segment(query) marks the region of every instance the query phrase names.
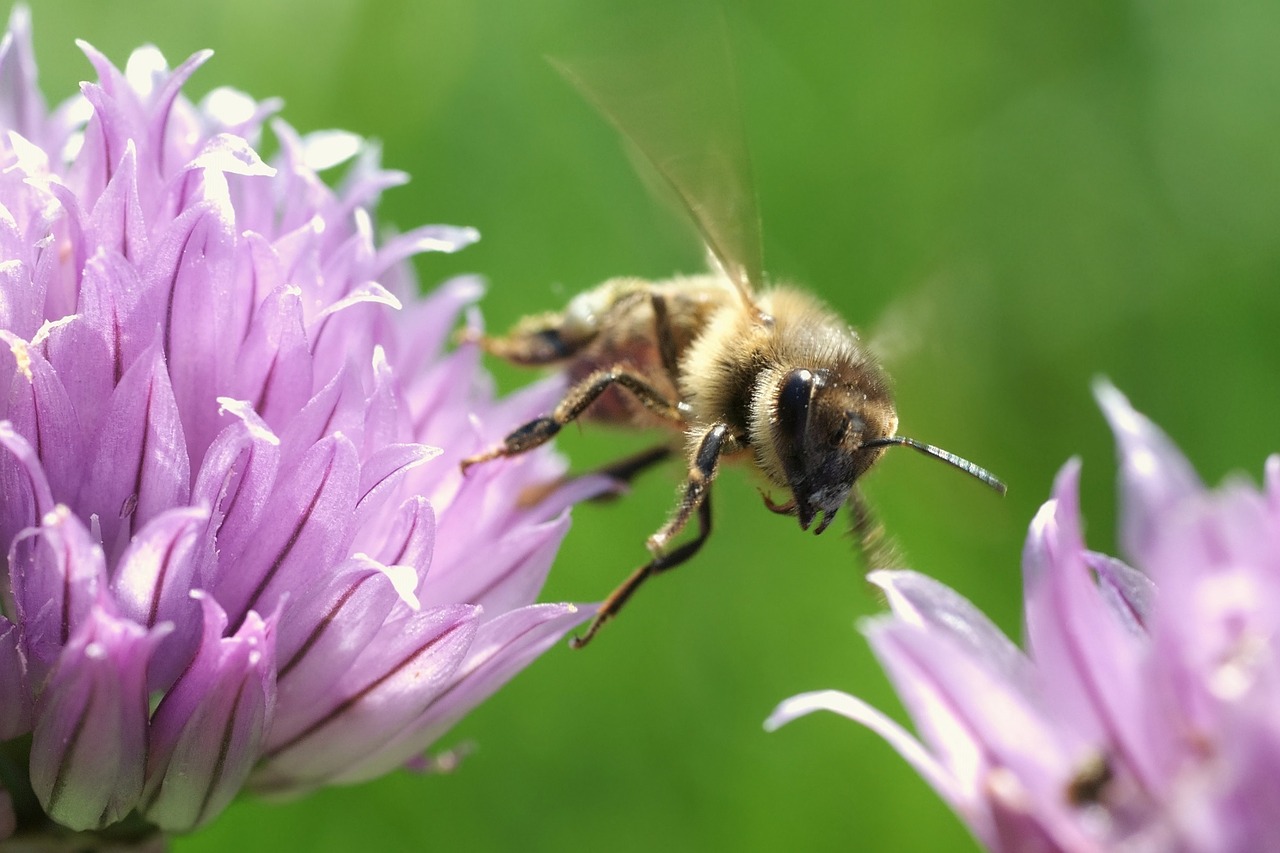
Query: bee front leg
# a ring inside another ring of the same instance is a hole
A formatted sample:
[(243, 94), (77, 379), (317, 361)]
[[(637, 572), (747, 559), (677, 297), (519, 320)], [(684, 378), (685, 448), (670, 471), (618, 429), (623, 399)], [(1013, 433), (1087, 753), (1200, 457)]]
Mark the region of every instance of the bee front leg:
[(630, 391), (650, 411), (682, 424), (688, 418), (688, 406), (682, 402), (671, 402), (636, 374), (620, 367), (595, 372), (571, 388), (550, 415), (532, 420), (507, 435), (502, 444), (462, 460), (461, 466), (464, 473), (471, 465), (497, 458), (518, 455), (538, 447), (551, 439), (567, 424), (580, 417), (596, 399), (613, 385), (618, 385)]
[(605, 623), (613, 618), (642, 584), (651, 576), (675, 568), (697, 553), (710, 534), (712, 527), (710, 495), (710, 485), (716, 473), (720, 455), (734, 443), (726, 424), (716, 424), (706, 430), (696, 452), (677, 510), (668, 522), (649, 542), (650, 549), (655, 549), (654, 541), (660, 538), (663, 543), (683, 529), (694, 512), (698, 514), (699, 529), (695, 537), (667, 553), (658, 553), (647, 563), (638, 569), (605, 599), (584, 634), (571, 640), (571, 646), (576, 649), (585, 646)]
[(610, 594), (600, 607), (584, 633), (571, 639), (570, 646), (576, 650), (586, 646), (605, 623), (613, 619), (639, 587), (651, 576), (678, 566), (690, 558), (699, 550), (712, 531), (710, 493), (704, 493), (698, 508), (699, 530), (697, 536), (669, 553), (654, 558), (638, 569)]
[(692, 461), (677, 508), (665, 525), (649, 538), (647, 546), (655, 554), (661, 554), (667, 542), (681, 532), (708, 494), (711, 483), (717, 473), (719, 460), (723, 453), (731, 449), (737, 443), (729, 433), (727, 424), (719, 423), (705, 430)]

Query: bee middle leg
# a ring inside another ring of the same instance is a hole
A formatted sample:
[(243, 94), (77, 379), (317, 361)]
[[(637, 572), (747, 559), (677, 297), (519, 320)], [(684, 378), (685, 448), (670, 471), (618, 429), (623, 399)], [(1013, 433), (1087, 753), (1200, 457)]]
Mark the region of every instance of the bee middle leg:
[(734, 442), (725, 424), (717, 424), (705, 431), (688, 476), (676, 513), (649, 542), (650, 548), (654, 548), (654, 540), (661, 536), (664, 542), (683, 528), (695, 511), (698, 516), (698, 532), (695, 537), (667, 553), (656, 553), (652, 559), (638, 569), (610, 594), (602, 604), (584, 633), (569, 642), (576, 649), (584, 647), (606, 622), (614, 618), (639, 587), (651, 576), (671, 569), (683, 563), (698, 552), (710, 534), (712, 528), (710, 486), (716, 473), (720, 456)]
[(549, 441), (567, 424), (581, 416), (591, 404), (612, 386), (617, 385), (631, 392), (648, 410), (678, 423), (685, 423), (689, 411), (686, 403), (670, 401), (638, 375), (621, 366), (597, 371), (571, 388), (550, 415), (532, 420), (508, 434), (500, 445), (462, 460), (461, 466), (464, 473), (471, 465), (497, 458), (518, 455), (529, 451)]

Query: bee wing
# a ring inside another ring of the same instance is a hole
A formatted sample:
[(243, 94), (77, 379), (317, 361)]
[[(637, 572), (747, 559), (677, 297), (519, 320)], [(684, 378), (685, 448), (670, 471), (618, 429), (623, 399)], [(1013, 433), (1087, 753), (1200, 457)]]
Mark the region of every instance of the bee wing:
[(610, 45), (606, 59), (549, 58), (552, 64), (605, 116), (653, 169), (697, 229), (715, 263), (754, 308), (753, 291), (763, 283), (763, 264), (759, 217), (726, 23), (719, 9), (699, 11), (697, 2), (684, 6), (677, 21), (667, 14), (646, 22), (640, 2), (626, 20), (614, 22), (614, 38), (621, 46)]

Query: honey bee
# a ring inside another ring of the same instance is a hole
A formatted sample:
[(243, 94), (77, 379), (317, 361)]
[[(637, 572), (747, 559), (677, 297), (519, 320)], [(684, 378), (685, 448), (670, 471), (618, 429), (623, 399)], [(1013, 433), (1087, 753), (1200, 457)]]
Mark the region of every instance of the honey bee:
[[(711, 489), (722, 462), (743, 462), (791, 497), (777, 504), (764, 492), (766, 508), (796, 518), (801, 528), (822, 534), (842, 506), (850, 505), (856, 539), (868, 543), (874, 536), (856, 481), (891, 447), (908, 446), (957, 467), (1003, 495), (1006, 486), (985, 469), (942, 449), (897, 434), (898, 418), (886, 374), (855, 330), (813, 295), (789, 285), (765, 286), (759, 228), (743, 128), (736, 110), (730, 61), (710, 64), (691, 76), (677, 59), (686, 48), (676, 43), (639, 72), (634, 63), (558, 64), (561, 70), (641, 154), (694, 223), (709, 253), (711, 273), (658, 281), (614, 278), (572, 298), (563, 310), (524, 318), (504, 336), (480, 338), (484, 350), (518, 365), (562, 367), (570, 387), (554, 410), (515, 429), (498, 445), (462, 460), (462, 469), (494, 459), (522, 454), (549, 441), (568, 423), (579, 420), (668, 431), (665, 444), (608, 467), (606, 473), (625, 481), (681, 449), (689, 468), (672, 514), (647, 542), (651, 557), (608, 596), (583, 634), (570, 641), (574, 648), (584, 647), (650, 577), (681, 565), (699, 550), (712, 531)], [(696, 515), (697, 532), (690, 539), (668, 547)]]

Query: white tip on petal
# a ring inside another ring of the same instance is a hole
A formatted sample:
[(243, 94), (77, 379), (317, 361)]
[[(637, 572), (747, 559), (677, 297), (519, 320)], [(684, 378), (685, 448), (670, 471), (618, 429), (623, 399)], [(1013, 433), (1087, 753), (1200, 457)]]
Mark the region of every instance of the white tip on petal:
[(314, 171), (319, 172), (341, 164), (355, 156), (359, 152), (364, 140), (354, 133), (338, 130), (327, 130), (310, 133), (302, 139), (303, 162)]
[(126, 64), (125, 75), (131, 87), (142, 96), (147, 97), (155, 90), (157, 82), (163, 78), (169, 70), (167, 61), (160, 50), (155, 45), (145, 45), (131, 52)]
[(251, 404), (247, 402), (228, 397), (218, 397), (217, 401), (220, 407), (220, 411), (227, 413), (242, 420), (254, 438), (265, 441), (273, 445), (278, 445), (280, 441), (279, 437), (275, 435), (257, 413)]
[(250, 121), (254, 117), (258, 107), (257, 102), (247, 94), (229, 87), (218, 87), (211, 91), (202, 101), (202, 107), (206, 113), (227, 126), (235, 126)]
[(406, 565), (378, 566), (382, 572), (388, 579), (403, 602), (413, 610), (417, 611), (421, 609), (421, 604), (416, 594), (416, 588), (419, 582), (419, 578), (414, 567)]

